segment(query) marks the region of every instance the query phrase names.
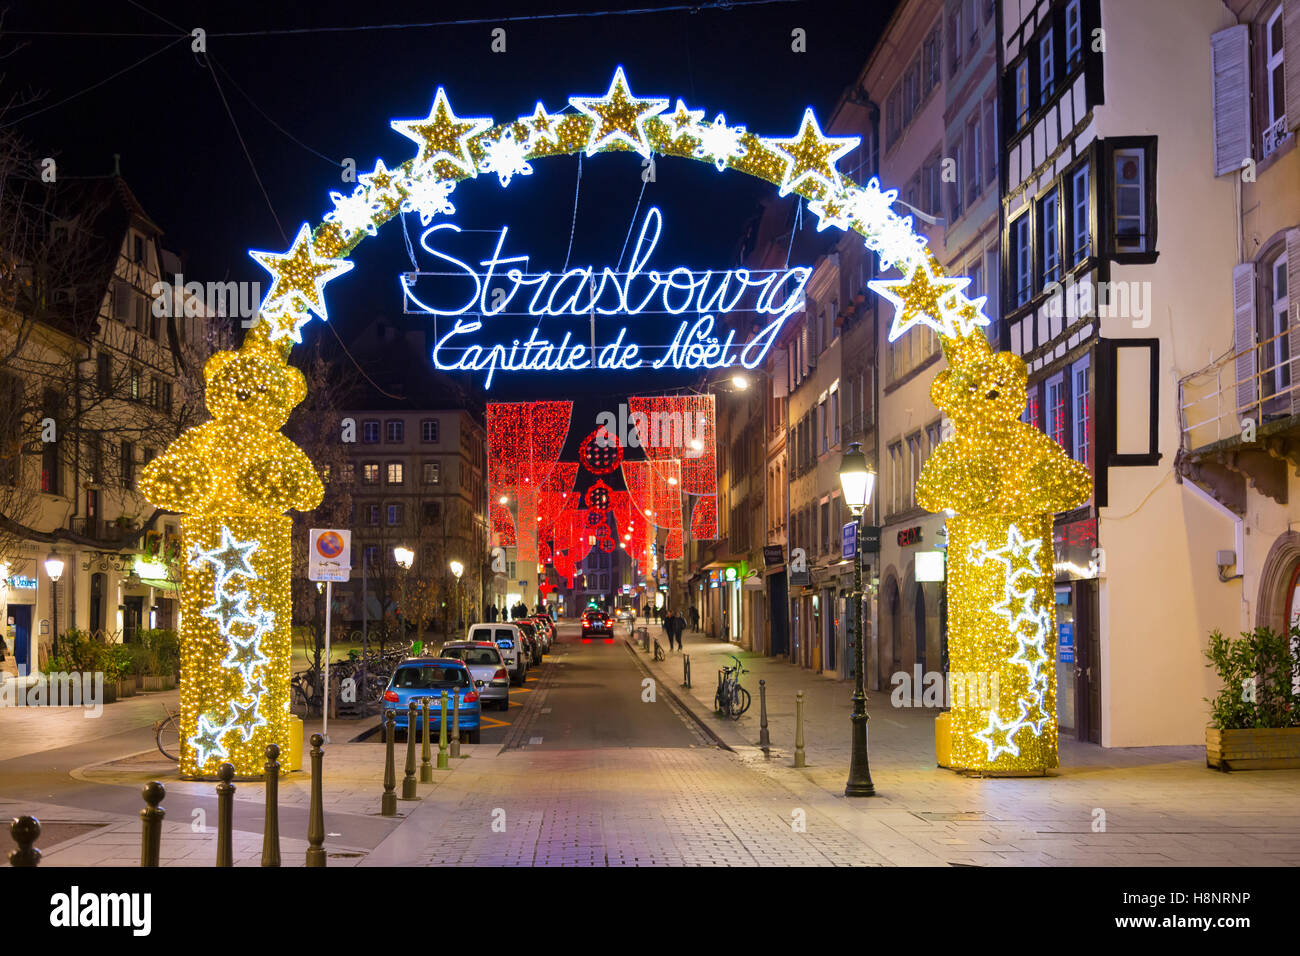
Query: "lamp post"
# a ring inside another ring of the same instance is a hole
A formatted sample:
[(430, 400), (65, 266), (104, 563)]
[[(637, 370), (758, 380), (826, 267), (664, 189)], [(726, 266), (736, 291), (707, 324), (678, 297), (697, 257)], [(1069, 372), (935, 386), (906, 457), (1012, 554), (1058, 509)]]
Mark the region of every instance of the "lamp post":
[(405, 626), (407, 619), (406, 612), (406, 589), (408, 573), (413, 563), (414, 553), (411, 549), (398, 545), (393, 551), (395, 561), (402, 570), (400, 590), (399, 619), (401, 626), (400, 638), (405, 642)]
[(458, 619), (458, 635), (464, 628), (460, 589), (460, 580), (464, 570), (464, 565), (458, 560), (453, 559), (449, 563), (449, 567), (456, 580), (456, 611)]
[(869, 771), (866, 698), (863, 678), (865, 669), (861, 559), (862, 517), (870, 500), (876, 477), (870, 468), (859, 443), (853, 442), (843, 455), (839, 475), (844, 501), (854, 517), (856, 542), (854, 560), (854, 572), (855, 686), (851, 719), (852, 731), (852, 745), (849, 775), (845, 790), (846, 797), (864, 797), (876, 795)]
[(62, 575), (65, 566), (64, 559), (56, 552), (52, 550), (44, 561), (44, 567), (51, 582), (52, 647), (50, 656), (57, 656), (58, 652), (57, 588), (57, 584)]

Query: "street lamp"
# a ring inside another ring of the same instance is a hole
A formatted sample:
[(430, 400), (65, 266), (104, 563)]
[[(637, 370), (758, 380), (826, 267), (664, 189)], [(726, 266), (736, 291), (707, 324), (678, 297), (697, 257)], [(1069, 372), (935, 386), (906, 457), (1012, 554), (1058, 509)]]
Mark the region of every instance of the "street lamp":
[(460, 587), (460, 580), (464, 570), (464, 565), (458, 560), (453, 559), (449, 563), (449, 567), (456, 579), (457, 584), (456, 589), (456, 601), (458, 620), (458, 633), (464, 629), (464, 624), (462, 611)]
[(406, 636), (406, 628), (407, 618), (405, 613), (406, 607), (406, 594), (407, 574), (412, 566), (414, 558), (414, 552), (410, 549), (399, 545), (394, 548), (393, 552), (395, 561), (402, 569), (400, 592), (399, 619), (401, 626), (401, 638), (404, 642)]
[(869, 773), (866, 699), (863, 678), (865, 668), (862, 611), (863, 604), (861, 562), (862, 517), (873, 493), (876, 475), (870, 468), (859, 443), (853, 442), (842, 458), (839, 477), (845, 503), (854, 517), (855, 525), (854, 583), (855, 671), (855, 688), (853, 696), (851, 761), (845, 795), (849, 797), (875, 796), (875, 789)]
[(56, 552), (52, 550), (44, 561), (44, 566), (51, 583), (52, 642), (51, 655), (56, 657), (58, 653), (57, 591), (56, 585), (62, 575), (65, 565), (64, 559)]

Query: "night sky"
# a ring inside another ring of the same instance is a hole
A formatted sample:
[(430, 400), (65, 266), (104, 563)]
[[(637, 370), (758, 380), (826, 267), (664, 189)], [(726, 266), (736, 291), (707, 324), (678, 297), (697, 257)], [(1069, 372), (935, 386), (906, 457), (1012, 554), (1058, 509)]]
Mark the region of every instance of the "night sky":
[[(614, 8), (578, 0), (568, 3), (164, 3), (159, 0), (99, 0), (95, 2), (21, 3), (8, 9), (0, 44), (14, 54), (0, 64), (4, 99), (35, 90), (42, 99), (7, 114), (42, 156), (56, 156), (61, 177), (110, 173), (117, 152), (124, 178), (165, 233), (164, 244), (185, 256), (187, 280), (266, 279), (247, 249), (282, 251), (303, 220), (315, 226), (330, 208), (329, 190), (351, 191), (340, 179), (339, 161), (352, 156), (363, 172), (380, 156), (392, 167), (413, 155), (414, 145), (388, 126), (389, 119), (427, 116), (436, 86), (444, 85), (456, 114), (510, 119), (530, 112), (538, 100), (557, 113), (572, 95), (604, 94), (616, 65), (624, 65), (634, 94), (675, 98), (766, 135), (793, 135), (806, 105), (825, 121), (845, 86), (854, 81), (894, 3), (779, 2), (621, 15), (552, 17)], [(664, 235), (654, 261), (702, 269), (734, 266), (743, 227), (773, 186), (699, 163), (661, 157), (637, 219), (653, 204), (664, 213)], [(565, 157), (534, 162), (534, 173), (503, 190), (491, 175), (457, 187), (455, 222), (465, 230), (510, 228), (510, 247), (531, 254), (533, 268), (560, 271), (569, 246), (578, 159)], [(641, 157), (630, 153), (584, 158), (571, 265), (616, 263), (641, 192)], [(356, 249), (354, 271), (326, 287), (331, 319), (345, 340), (377, 316), (402, 319), (398, 274), (411, 266), (396, 219)], [(565, 394), (575, 389), (574, 373), (499, 379), (490, 393), (493, 399)], [(327, 29), (471, 18), (478, 23), (392, 29)], [(207, 29), (208, 56), (191, 52), (189, 29)], [(791, 30), (806, 29), (808, 53), (791, 52)], [(505, 27), (507, 52), (491, 53), (491, 30)], [(692, 375), (657, 375), (660, 387), (686, 384)], [(334, 337), (314, 320), (303, 335)], [(666, 342), (667, 337), (641, 326), (642, 340)], [(419, 218), (407, 216), (411, 237), (418, 241)], [(862, 158), (852, 153), (840, 165), (851, 170)]]

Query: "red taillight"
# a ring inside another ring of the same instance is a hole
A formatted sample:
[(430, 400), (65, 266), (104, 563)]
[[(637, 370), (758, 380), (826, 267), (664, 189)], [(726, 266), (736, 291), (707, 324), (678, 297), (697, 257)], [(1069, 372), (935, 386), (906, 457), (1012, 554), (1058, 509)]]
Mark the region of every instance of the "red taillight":
[(472, 703), (478, 701), (479, 697), (477, 691), (472, 691), (464, 695), (463, 701), (467, 703)]
[(393, 702), (395, 703), (399, 701), (399, 696), (394, 690), (387, 690), (384, 695), (384, 700), (387, 702)]
[(508, 679), (508, 675), (505, 668), (499, 668), (495, 673), (492, 680), (499, 680)]

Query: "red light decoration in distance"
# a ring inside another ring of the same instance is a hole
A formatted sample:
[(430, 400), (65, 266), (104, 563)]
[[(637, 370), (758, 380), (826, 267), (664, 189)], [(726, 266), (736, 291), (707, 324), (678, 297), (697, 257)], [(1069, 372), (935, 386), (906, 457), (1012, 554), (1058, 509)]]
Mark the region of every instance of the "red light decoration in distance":
[[(522, 562), (536, 562), (539, 526), (546, 523), (549, 490), (556, 487), (552, 477), (568, 433), (573, 403), (565, 401), (511, 403), (488, 403), (487, 411), (489, 500), (492, 504), (491, 518), (492, 546), (515, 546), (518, 550), (517, 559)], [(569, 473), (564, 469), (558, 479), (562, 483)], [(576, 466), (571, 473), (576, 478)]]
[[(711, 540), (717, 537), (716, 425), (714, 396), (710, 395), (676, 395), (672, 396), (634, 396), (629, 398), (629, 420), (636, 429), (638, 441), (665, 481), (672, 476), (678, 481), (677, 498), (682, 494), (701, 497), (692, 508), (691, 537), (695, 540)], [(703, 505), (704, 497), (715, 498), (711, 505)], [(674, 460), (678, 465), (666, 465)]]
[(617, 470), (623, 460), (623, 449), (616, 436), (601, 425), (584, 438), (579, 448), (579, 461), (588, 471), (598, 475), (609, 474)]
[(586, 500), (588, 508), (604, 512), (610, 509), (610, 495), (613, 489), (603, 481), (598, 481), (587, 491)]

